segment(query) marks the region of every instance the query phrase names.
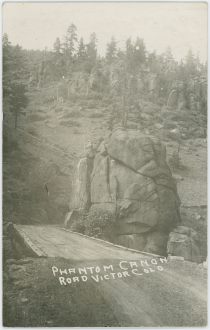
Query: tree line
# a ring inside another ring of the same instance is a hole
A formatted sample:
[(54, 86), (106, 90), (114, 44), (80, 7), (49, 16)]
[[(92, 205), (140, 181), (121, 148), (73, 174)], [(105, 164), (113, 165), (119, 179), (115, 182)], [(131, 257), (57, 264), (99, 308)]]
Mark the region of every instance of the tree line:
[(147, 50), (143, 39), (138, 37), (134, 40), (128, 38), (125, 42), (125, 46), (123, 50), (118, 47), (118, 42), (113, 36), (107, 45), (106, 54), (102, 57), (98, 52), (97, 37), (95, 33), (91, 33), (89, 41), (85, 43), (83, 38), (78, 36), (77, 27), (72, 23), (68, 28), (62, 42), (58, 36), (51, 50), (24, 50), (19, 45), (14, 46), (9, 42), (7, 34), (3, 36), (3, 95), (4, 107), (9, 109), (16, 115), (27, 106), (27, 89), (39, 89), (52, 83), (65, 84), (68, 88), (67, 98), (71, 93), (89, 95), (94, 94), (100, 96), (106, 95), (112, 104), (127, 109), (124, 113), (126, 121), (126, 113), (132, 107), (139, 107), (139, 99), (144, 99), (160, 105), (165, 105), (169, 107), (182, 108), (200, 112), (206, 115), (207, 107), (207, 64), (201, 63), (198, 56), (195, 56), (190, 49), (185, 58), (178, 62), (173, 56), (170, 47), (162, 55)]

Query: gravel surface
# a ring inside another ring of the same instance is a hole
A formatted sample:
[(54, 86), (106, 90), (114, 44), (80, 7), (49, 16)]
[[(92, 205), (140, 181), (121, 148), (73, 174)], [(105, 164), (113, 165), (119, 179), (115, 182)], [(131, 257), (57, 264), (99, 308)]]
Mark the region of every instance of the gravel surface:
[[(79, 262), (58, 258), (45, 258), (20, 260), (18, 265), (12, 260), (8, 260), (5, 267), (4, 280), (4, 326), (11, 326), (98, 326), (131, 326), (206, 326), (207, 308), (206, 271), (203, 267), (192, 263), (175, 260), (162, 264), (158, 260), (158, 266), (163, 265), (161, 270), (157, 270), (157, 265), (153, 265), (148, 261), (149, 266), (141, 265), (140, 260), (134, 260), (137, 264), (130, 265), (125, 255), (124, 263), (120, 267), (119, 260), (109, 259), (85, 262)], [(82, 267), (83, 271), (86, 266), (87, 280), (82, 282), (78, 269)], [(71, 283), (61, 284), (58, 277), (71, 278)], [(113, 268), (104, 270), (103, 265), (108, 266), (112, 265)], [(79, 277), (79, 281), (73, 282), (73, 277)], [(116, 274), (124, 273), (121, 278)], [(96, 283), (97, 275), (101, 278)], [(136, 269), (134, 275), (131, 269)], [(64, 271), (60, 276), (59, 270)], [(104, 274), (110, 277), (105, 279)], [(91, 275), (90, 268), (94, 274)], [(53, 276), (52, 266), (54, 270)]]

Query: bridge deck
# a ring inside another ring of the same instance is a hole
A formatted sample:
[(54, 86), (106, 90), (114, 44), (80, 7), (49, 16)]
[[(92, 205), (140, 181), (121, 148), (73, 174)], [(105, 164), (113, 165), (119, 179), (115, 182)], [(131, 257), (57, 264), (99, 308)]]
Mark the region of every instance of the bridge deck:
[(73, 260), (91, 260), (110, 259), (110, 257), (116, 259), (124, 259), (125, 257), (128, 259), (141, 259), (155, 256), (146, 253), (124, 248), (101, 240), (97, 240), (65, 229), (57, 226), (48, 225), (44, 226), (22, 225), (14, 225), (15, 231), (24, 244), (38, 256), (55, 257), (61, 257)]

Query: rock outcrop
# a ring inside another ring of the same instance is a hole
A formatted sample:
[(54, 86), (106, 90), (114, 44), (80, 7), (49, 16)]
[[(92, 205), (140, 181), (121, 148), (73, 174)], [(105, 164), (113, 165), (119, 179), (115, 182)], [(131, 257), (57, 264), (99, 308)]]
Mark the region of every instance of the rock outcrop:
[(187, 260), (195, 262), (201, 262), (202, 260), (201, 252), (200, 251), (198, 241), (198, 235), (194, 229), (184, 226), (179, 226), (176, 228), (170, 233), (168, 242), (167, 247), (167, 252), (169, 255), (176, 256), (180, 256)]
[(128, 247), (162, 255), (166, 254), (168, 237), (169, 233), (180, 223), (179, 206), (180, 202), (177, 194), (176, 185), (166, 162), (166, 149), (160, 141), (151, 137), (143, 135), (138, 131), (131, 130), (129, 131), (122, 128), (118, 128), (113, 131), (111, 135), (102, 142), (97, 149), (94, 156), (91, 147), (84, 158), (79, 161), (75, 187), (75, 201), (72, 205), (73, 208), (90, 210), (99, 209), (111, 212), (116, 219), (115, 225), (113, 231), (115, 239), (115, 243), (123, 245)]

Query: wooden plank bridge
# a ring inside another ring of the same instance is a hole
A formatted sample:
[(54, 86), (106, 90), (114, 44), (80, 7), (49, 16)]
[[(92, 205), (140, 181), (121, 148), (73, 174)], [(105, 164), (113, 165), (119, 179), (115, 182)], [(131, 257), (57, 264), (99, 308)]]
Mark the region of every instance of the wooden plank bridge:
[(39, 226), (29, 225), (14, 225), (14, 235), (19, 238), (19, 241), (35, 255), (41, 257), (61, 257), (73, 260), (96, 260), (113, 258), (114, 259), (124, 259), (125, 257), (128, 259), (151, 258), (157, 256), (150, 254), (130, 249), (107, 242), (102, 240), (89, 237), (58, 226), (50, 225)]

